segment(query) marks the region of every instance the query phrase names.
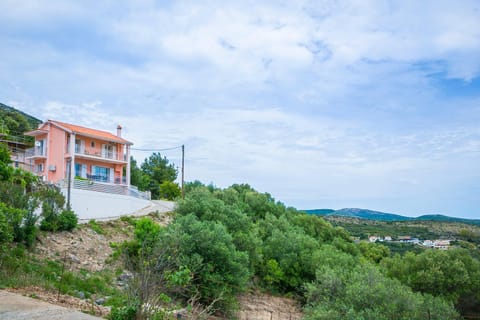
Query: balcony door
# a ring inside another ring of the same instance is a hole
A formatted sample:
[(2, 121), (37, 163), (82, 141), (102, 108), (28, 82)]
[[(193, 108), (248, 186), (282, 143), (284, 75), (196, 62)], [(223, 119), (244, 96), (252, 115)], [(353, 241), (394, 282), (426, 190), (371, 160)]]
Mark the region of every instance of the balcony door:
[(85, 148), (85, 140), (75, 139), (75, 153), (82, 154), (84, 154)]
[(35, 141), (35, 153), (33, 154), (40, 156), (46, 156), (46, 140), (44, 139), (40, 140)]
[(103, 144), (102, 147), (102, 157), (104, 158), (111, 159), (115, 159), (114, 146), (109, 144)]

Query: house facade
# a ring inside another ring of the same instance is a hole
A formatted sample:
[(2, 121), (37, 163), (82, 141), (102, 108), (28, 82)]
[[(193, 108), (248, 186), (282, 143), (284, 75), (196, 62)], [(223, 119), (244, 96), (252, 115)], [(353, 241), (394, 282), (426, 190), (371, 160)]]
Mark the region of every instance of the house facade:
[(37, 129), (24, 134), (35, 138), (35, 146), (26, 151), (26, 157), (30, 162), (33, 172), (39, 176), (45, 181), (62, 185), (70, 184), (72, 188), (77, 184), (88, 182), (107, 186), (112, 185), (123, 186), (126, 191), (130, 186), (130, 148), (132, 143), (121, 137), (121, 125), (117, 127), (116, 135), (108, 132), (52, 120), (48, 120)]

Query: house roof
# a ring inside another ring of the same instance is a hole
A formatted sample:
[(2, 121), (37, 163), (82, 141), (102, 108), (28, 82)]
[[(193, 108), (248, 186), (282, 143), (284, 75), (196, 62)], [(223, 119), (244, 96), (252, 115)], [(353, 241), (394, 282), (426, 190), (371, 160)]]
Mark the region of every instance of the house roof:
[(125, 144), (132, 145), (133, 143), (115, 135), (109, 132), (95, 129), (88, 128), (80, 126), (62, 122), (53, 120), (49, 120), (47, 121), (55, 125), (60, 128), (73, 133), (87, 136), (109, 141)]

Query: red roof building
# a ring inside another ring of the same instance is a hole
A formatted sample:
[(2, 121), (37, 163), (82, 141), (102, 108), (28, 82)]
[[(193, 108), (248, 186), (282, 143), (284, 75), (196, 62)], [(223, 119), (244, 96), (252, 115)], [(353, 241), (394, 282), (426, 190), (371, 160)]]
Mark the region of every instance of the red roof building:
[(108, 132), (53, 120), (49, 120), (41, 125), (37, 129), (24, 134), (35, 137), (35, 147), (27, 150), (26, 157), (31, 161), (33, 172), (40, 176), (46, 181), (53, 183), (70, 182), (73, 187), (73, 180), (86, 180), (99, 183), (130, 186), (130, 147), (133, 143), (121, 137), (121, 125), (117, 127), (116, 135)]

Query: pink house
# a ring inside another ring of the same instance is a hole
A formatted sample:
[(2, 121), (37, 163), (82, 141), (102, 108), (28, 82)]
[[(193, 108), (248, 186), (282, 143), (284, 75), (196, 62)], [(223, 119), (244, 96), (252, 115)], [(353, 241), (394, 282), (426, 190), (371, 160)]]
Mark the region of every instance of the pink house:
[(27, 150), (26, 156), (33, 166), (33, 172), (42, 177), (46, 181), (53, 183), (66, 185), (69, 180), (69, 174), (71, 171), (70, 180), (71, 186), (74, 187), (74, 181), (109, 185), (123, 186), (126, 191), (130, 186), (130, 147), (132, 143), (121, 137), (121, 125), (118, 126), (116, 135), (108, 132), (84, 127), (52, 120), (48, 121), (40, 125), (38, 129), (25, 133), (26, 135), (35, 137), (35, 147)]

